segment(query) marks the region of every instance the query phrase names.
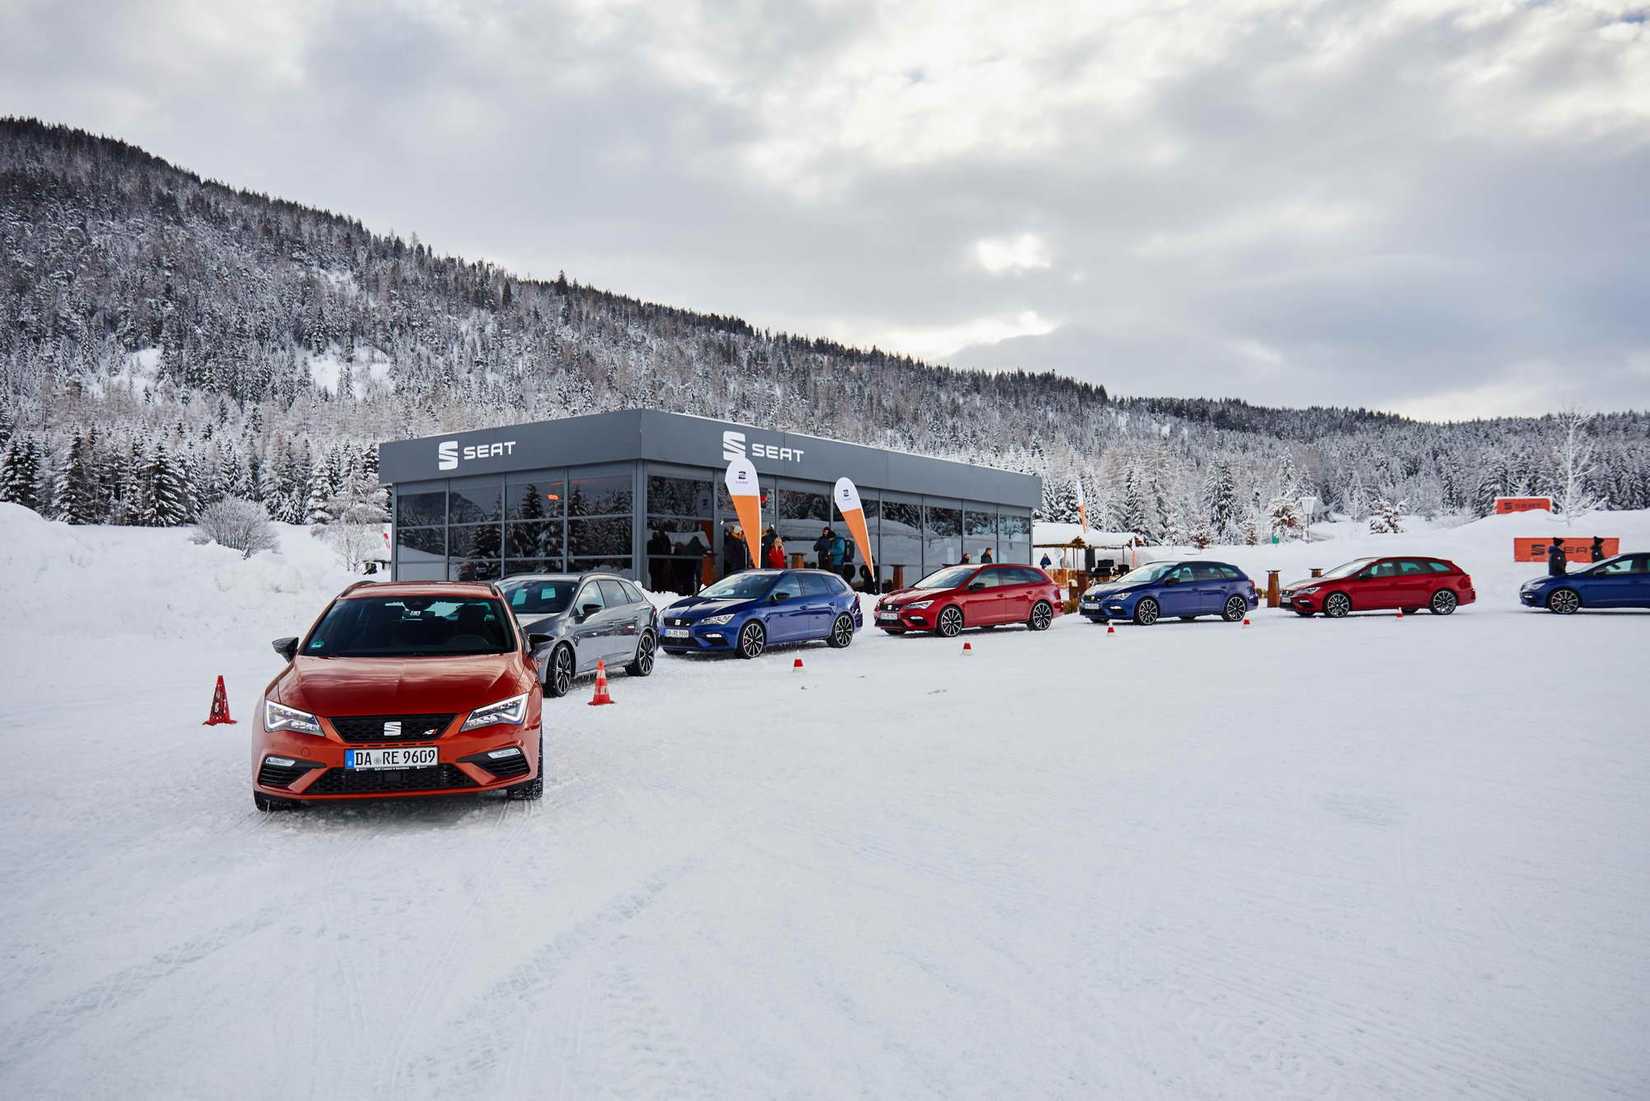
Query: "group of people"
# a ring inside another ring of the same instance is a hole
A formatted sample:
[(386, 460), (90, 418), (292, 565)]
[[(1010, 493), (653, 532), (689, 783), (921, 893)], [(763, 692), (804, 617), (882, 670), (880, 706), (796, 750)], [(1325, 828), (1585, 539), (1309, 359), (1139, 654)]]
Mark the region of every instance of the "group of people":
[[(869, 566), (862, 563), (855, 567), (855, 544), (827, 525), (813, 544), (814, 559), (811, 566), (837, 573), (852, 586), (866, 592), (878, 592), (877, 581)], [(723, 577), (752, 568), (743, 529), (739, 524), (731, 524), (723, 532)], [(764, 529), (759, 546), (760, 563), (763, 568), (782, 569), (787, 567), (789, 555), (783, 539), (773, 526)]]
[[(1554, 537), (1547, 551), (1547, 562), (1550, 576), (1563, 576), (1567, 573), (1568, 561), (1562, 537)], [(1603, 537), (1594, 536), (1592, 540), (1590, 555), (1592, 562), (1600, 562), (1605, 558)]]

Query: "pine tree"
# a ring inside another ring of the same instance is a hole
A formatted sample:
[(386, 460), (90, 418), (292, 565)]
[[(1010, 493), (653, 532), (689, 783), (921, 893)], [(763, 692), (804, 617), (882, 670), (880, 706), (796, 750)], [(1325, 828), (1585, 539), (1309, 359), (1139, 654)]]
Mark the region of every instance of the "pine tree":
[(67, 464), (56, 480), (53, 496), (53, 508), (57, 518), (73, 525), (93, 524), (101, 521), (98, 505), (98, 493), (94, 481), (87, 437), (76, 434), (71, 448)]
[(8, 444), (0, 472), (0, 501), (15, 503), (38, 512), (42, 509), (39, 487), (40, 479), (40, 455), (37, 445), (30, 439), (14, 435)]
[(143, 526), (160, 527), (178, 526), (190, 521), (189, 500), (191, 491), (181, 467), (168, 452), (162, 442), (156, 448), (142, 472), (143, 497), (139, 521)]
[(1369, 529), (1371, 533), (1382, 534), (1395, 534), (1404, 532), (1402, 516), (1408, 509), (1407, 502), (1393, 500), (1387, 497), (1381, 497), (1373, 504), (1369, 521)]

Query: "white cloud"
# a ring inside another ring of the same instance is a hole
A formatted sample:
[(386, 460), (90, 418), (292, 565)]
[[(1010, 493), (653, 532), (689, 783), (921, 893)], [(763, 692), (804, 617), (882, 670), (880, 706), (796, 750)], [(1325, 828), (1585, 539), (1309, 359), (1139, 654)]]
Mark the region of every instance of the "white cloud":
[(974, 243), (974, 256), (981, 268), (992, 274), (1012, 274), (1051, 268), (1052, 262), (1047, 243), (1038, 235), (1028, 232), (1008, 237), (982, 238)]
[(917, 329), (902, 329), (891, 332), (882, 346), (891, 350), (935, 361), (942, 361), (955, 351), (968, 346), (994, 344), (1011, 338), (1042, 335), (1052, 332), (1058, 324), (1042, 317), (1033, 309), (1007, 315), (976, 318), (960, 323)]

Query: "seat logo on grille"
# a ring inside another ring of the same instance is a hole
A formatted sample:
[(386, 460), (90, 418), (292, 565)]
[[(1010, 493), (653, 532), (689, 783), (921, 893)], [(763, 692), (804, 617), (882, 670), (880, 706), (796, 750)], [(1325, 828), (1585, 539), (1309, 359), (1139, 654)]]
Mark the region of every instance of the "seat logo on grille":
[(383, 732), (385, 737), (399, 737), (402, 733), (402, 722), (398, 720), (386, 721), (383, 725)]

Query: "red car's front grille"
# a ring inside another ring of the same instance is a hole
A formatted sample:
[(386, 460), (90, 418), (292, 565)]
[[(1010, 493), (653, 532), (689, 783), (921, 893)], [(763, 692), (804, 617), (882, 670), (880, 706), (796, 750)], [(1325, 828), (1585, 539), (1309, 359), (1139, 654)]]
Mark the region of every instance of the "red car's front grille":
[[(440, 737), (454, 718), (454, 714), (426, 714), (422, 715), (397, 715), (329, 717), (329, 722), (344, 741), (353, 744), (378, 743), (395, 744), (414, 741), (429, 741)], [(385, 735), (386, 723), (400, 723), (399, 734)]]
[(307, 795), (383, 794), (471, 789), (478, 785), (465, 773), (450, 763), (433, 768), (371, 770), (329, 769), (300, 794)]

